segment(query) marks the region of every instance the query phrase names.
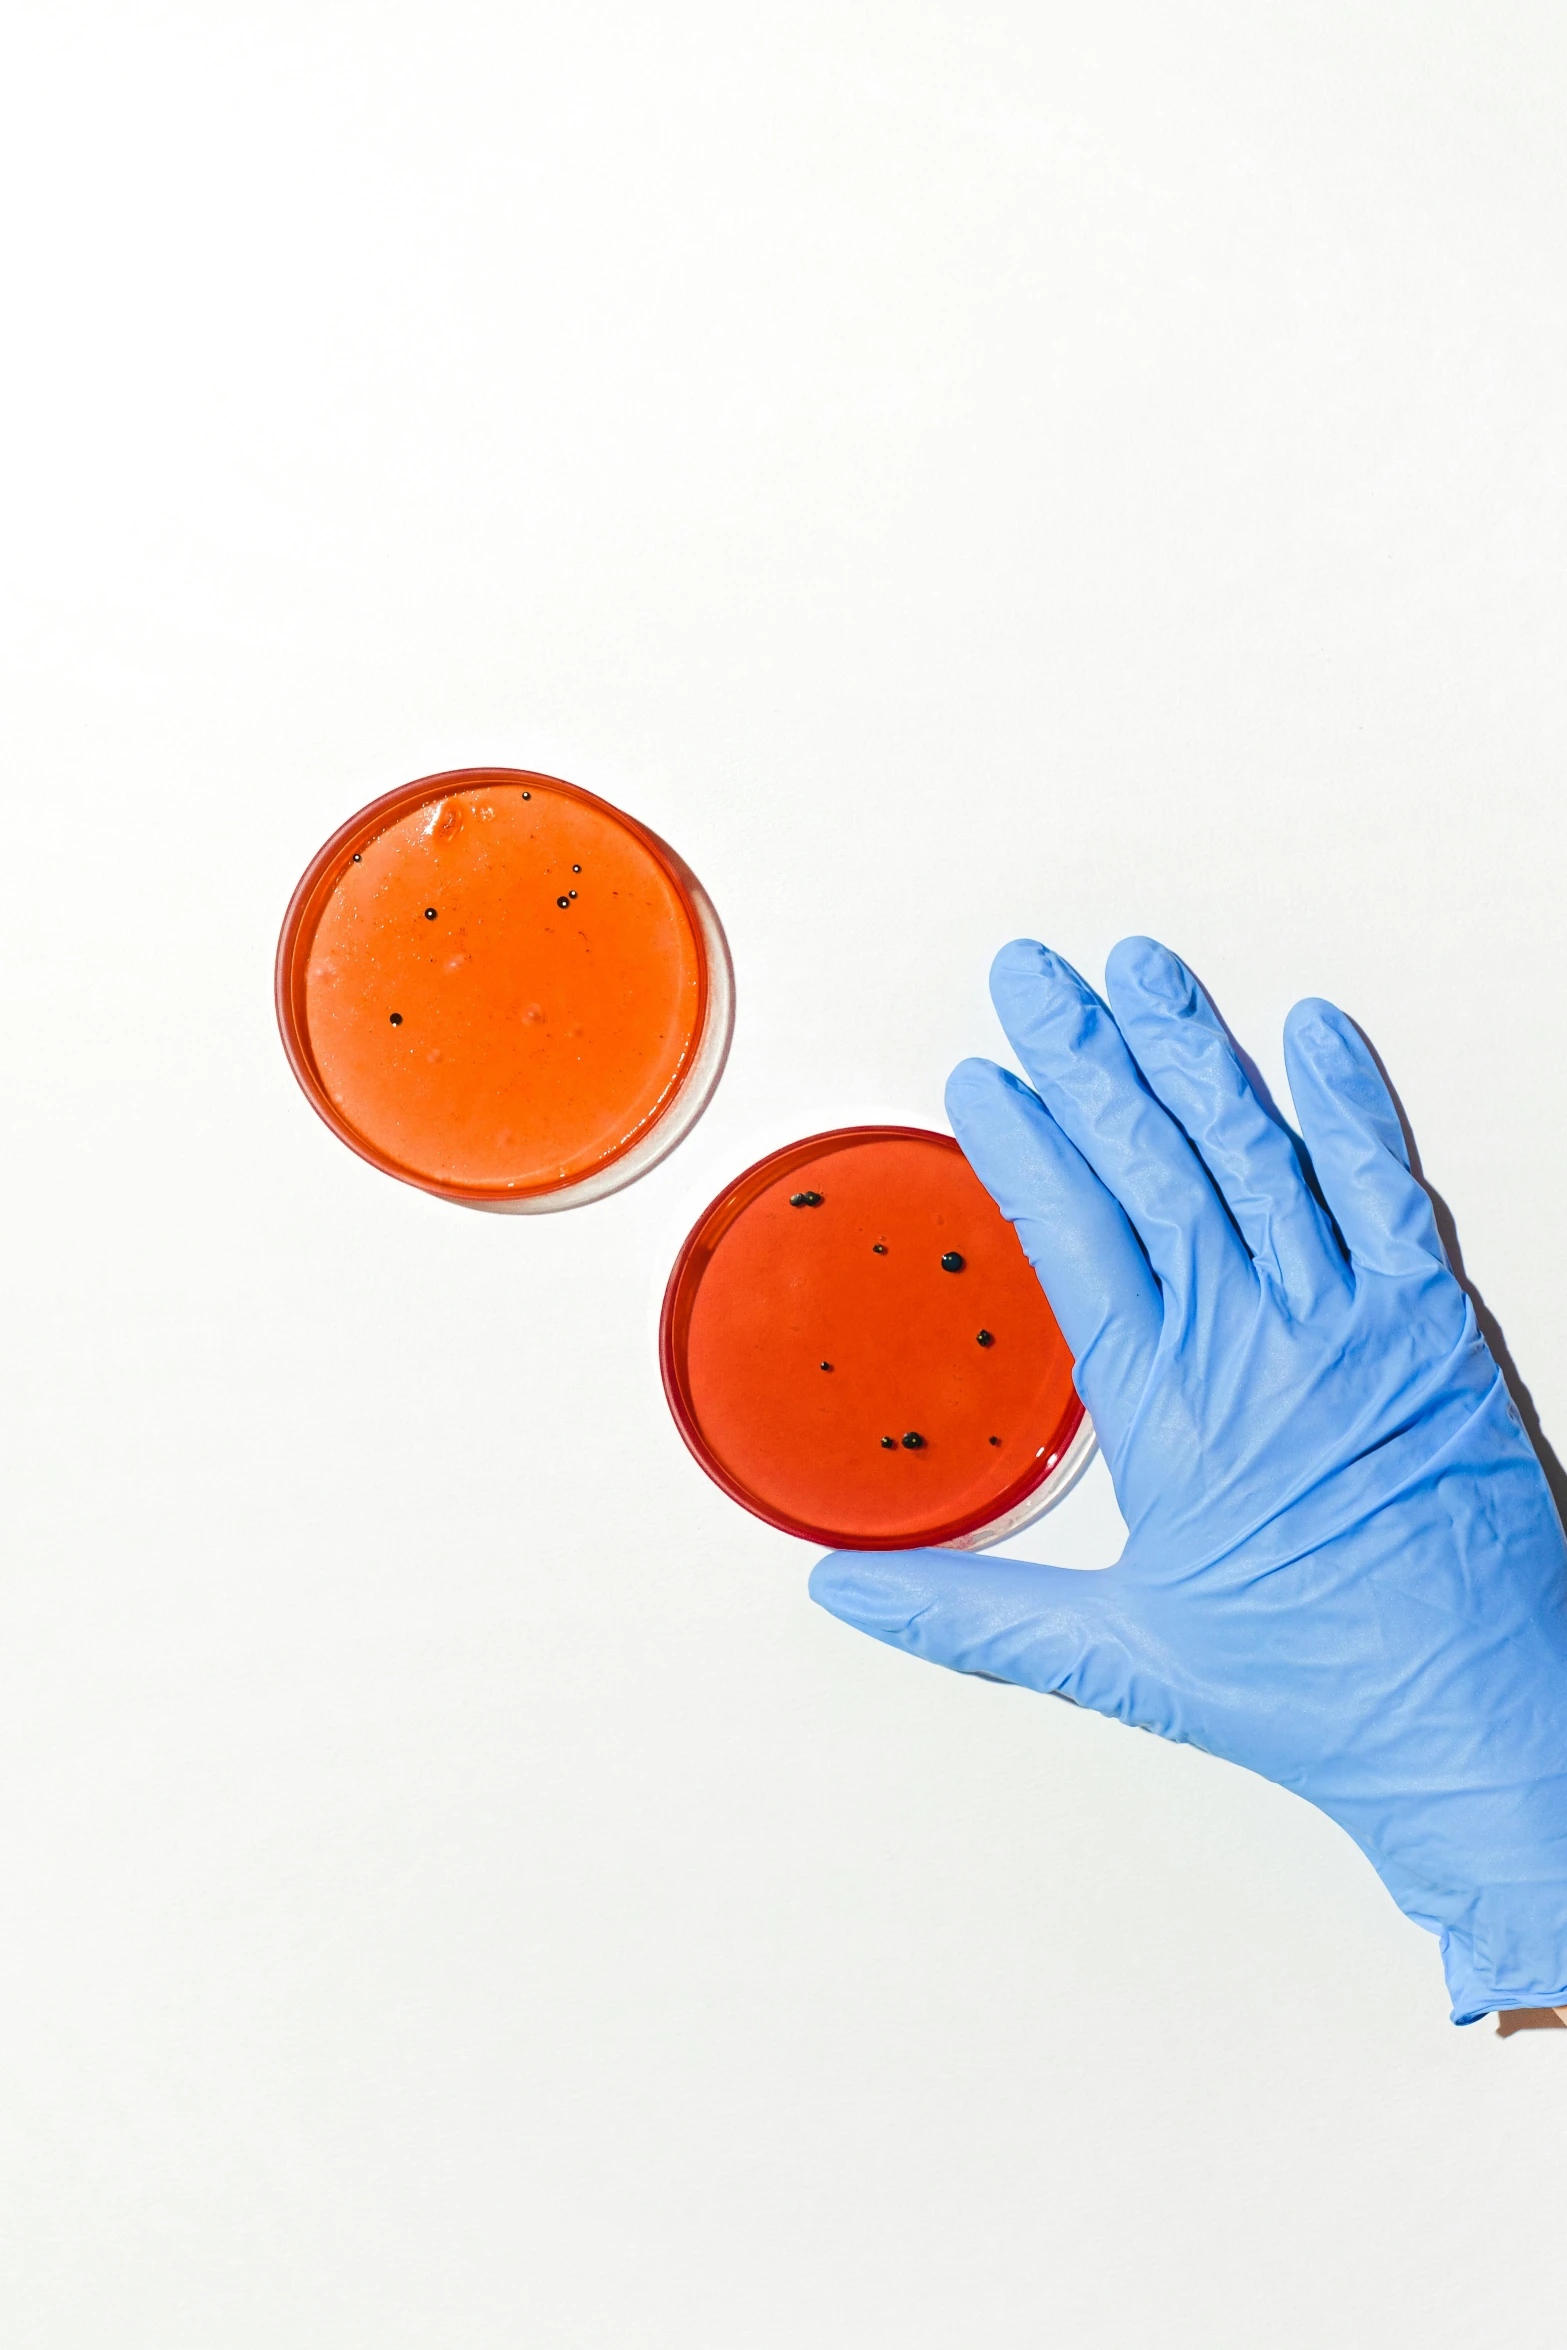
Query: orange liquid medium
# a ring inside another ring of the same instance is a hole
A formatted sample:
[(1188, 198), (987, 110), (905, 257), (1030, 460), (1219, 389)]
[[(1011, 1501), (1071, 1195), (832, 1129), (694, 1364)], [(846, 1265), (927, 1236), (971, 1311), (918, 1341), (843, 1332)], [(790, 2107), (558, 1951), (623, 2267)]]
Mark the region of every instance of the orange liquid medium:
[(647, 834), (601, 802), (549, 778), (477, 771), (392, 795), (335, 838), (302, 886), (289, 980), (279, 983), (293, 1017), (295, 1066), (327, 1119), (373, 1162), (451, 1197), (500, 1200), (567, 1187), (627, 1151), (666, 1111), (692, 1061), (704, 1013), (704, 956), (680, 879)]
[[(666, 1294), (662, 1349), (666, 1390), (689, 1446), (724, 1489), (770, 1523), (817, 1541), (869, 1548), (951, 1541), (993, 1523), (1040, 1486), (1063, 1455), (1083, 1416), (1066, 1344), (1015, 1234), (949, 1138), (907, 1129), (859, 1129), (802, 1142), (752, 1170), (715, 1203), (687, 1241)], [(800, 1193), (819, 1193), (820, 1204), (790, 1205)], [(956, 1254), (962, 1268), (944, 1270), (942, 1256)]]

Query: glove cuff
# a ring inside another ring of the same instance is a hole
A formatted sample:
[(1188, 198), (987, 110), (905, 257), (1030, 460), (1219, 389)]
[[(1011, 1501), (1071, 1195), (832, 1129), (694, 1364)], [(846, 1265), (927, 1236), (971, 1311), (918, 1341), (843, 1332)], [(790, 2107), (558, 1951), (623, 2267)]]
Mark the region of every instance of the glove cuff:
[(1490, 2014), (1518, 2008), (1567, 2007), (1567, 1888), (1535, 1885), (1482, 1891), (1464, 1924), (1441, 1931), (1441, 1950), (1455, 2025), (1470, 2024)]

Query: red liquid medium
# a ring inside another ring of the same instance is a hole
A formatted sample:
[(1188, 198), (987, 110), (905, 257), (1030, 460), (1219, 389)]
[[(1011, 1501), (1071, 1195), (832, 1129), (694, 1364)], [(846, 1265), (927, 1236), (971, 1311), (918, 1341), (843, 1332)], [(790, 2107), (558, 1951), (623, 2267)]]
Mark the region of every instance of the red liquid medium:
[[(683, 1246), (665, 1296), (660, 1353), (667, 1397), (687, 1444), (709, 1475), (746, 1508), (778, 1528), (819, 1543), (878, 1549), (954, 1542), (1006, 1518), (1060, 1466), (1084, 1418), (1067, 1346), (1016, 1236), (949, 1137), (910, 1128), (860, 1128), (809, 1138), (754, 1166), (713, 1203)], [(819, 1204), (790, 1205), (801, 1194), (819, 1194)]]
[(666, 845), (622, 813), (559, 779), (511, 770), (466, 770), (412, 783), (361, 812), (322, 849), (295, 894), (278, 952), (278, 1007), (285, 1043), (301, 1084), (322, 1116), (364, 1158), (411, 1183), (472, 1205), (518, 1204), (580, 1184), (636, 1149), (671, 1108), (697, 1058), (713, 991), (695, 884)]

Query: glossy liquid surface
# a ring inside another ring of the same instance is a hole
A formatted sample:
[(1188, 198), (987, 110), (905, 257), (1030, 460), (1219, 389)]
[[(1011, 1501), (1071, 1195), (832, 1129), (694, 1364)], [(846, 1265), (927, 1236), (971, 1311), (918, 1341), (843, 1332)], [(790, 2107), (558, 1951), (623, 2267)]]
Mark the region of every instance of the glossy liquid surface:
[[(993, 1520), (1042, 1482), (1083, 1418), (1065, 1342), (1015, 1235), (950, 1139), (901, 1129), (869, 1129), (796, 1146), (748, 1173), (711, 1209), (688, 1241), (666, 1297), (663, 1343), (666, 1389), (689, 1444), (716, 1481), (768, 1521), (814, 1540), (872, 1547), (952, 1540)], [(818, 1193), (820, 1205), (790, 1205), (800, 1193)], [(962, 1269), (944, 1270), (942, 1256), (956, 1254)]]
[(525, 784), (488, 779), (428, 801), (350, 846), (309, 942), (303, 996), (305, 1038), (319, 1083), (340, 1118), (397, 1170), (456, 1191), (533, 1193), (578, 1180), (631, 1146), (667, 1108), (692, 1057), (703, 1006), (702, 957), (692, 921), (675, 880), (635, 831), (604, 806), (532, 776)]

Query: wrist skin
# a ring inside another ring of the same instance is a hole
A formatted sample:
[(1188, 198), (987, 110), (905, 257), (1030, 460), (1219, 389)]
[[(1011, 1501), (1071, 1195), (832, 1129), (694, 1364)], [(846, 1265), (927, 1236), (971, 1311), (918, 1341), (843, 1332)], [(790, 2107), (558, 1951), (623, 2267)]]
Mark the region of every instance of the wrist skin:
[(1497, 2017), (1497, 2036), (1505, 2038), (1520, 2030), (1560, 2028), (1567, 2027), (1567, 2008), (1524, 2008), (1500, 2012)]

